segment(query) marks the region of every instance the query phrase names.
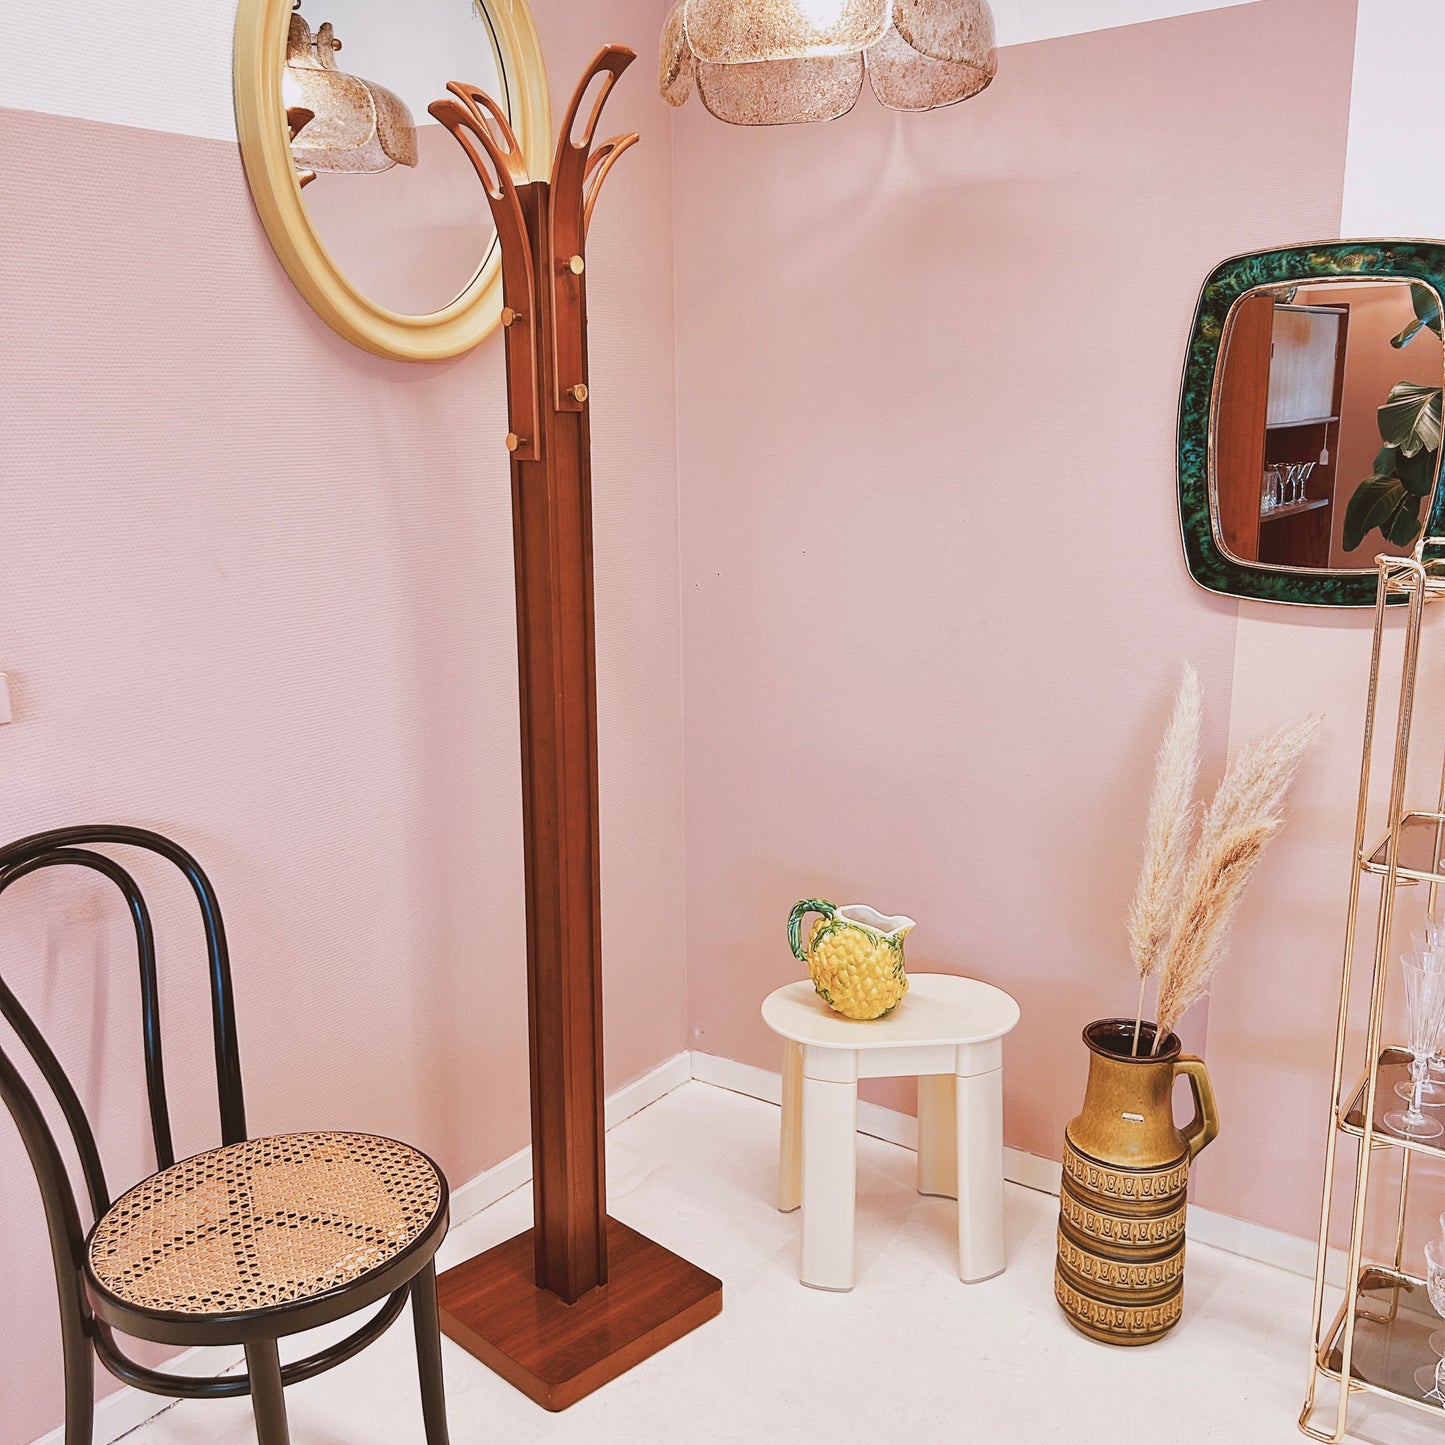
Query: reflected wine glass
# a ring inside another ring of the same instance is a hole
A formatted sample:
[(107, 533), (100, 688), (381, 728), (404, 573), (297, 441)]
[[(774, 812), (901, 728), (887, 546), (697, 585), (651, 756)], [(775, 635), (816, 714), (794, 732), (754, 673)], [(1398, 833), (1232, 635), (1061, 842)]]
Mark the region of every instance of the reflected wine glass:
[(1408, 1048), (1412, 1056), (1410, 1097), (1407, 1109), (1387, 1112), (1382, 1121), (1385, 1127), (1398, 1134), (1421, 1139), (1437, 1137), (1445, 1133), (1445, 1125), (1424, 1113), (1422, 1096), (1427, 1080), (1428, 1064), (1445, 1023), (1445, 971), (1432, 971), (1405, 954), (1401, 959), (1404, 975), (1409, 1033)]
[[(1415, 1373), (1415, 1383), (1427, 1399), (1434, 1398), (1445, 1404), (1445, 1330), (1437, 1330), (1429, 1338), (1429, 1345), (1438, 1358), (1434, 1363), (1420, 1366)], [(1426, 1284), (1428, 1298), (1436, 1313), (1445, 1318), (1445, 1239), (1428, 1242), (1425, 1249), (1427, 1267)]]
[(1296, 504), (1303, 503), (1306, 499), (1306, 485), (1309, 477), (1317, 464), (1314, 460), (1298, 464), (1296, 468), (1296, 494), (1293, 499)]
[(1280, 465), (1280, 481), (1278, 507), (1288, 507), (1292, 501), (1297, 463), (1285, 463)]
[(1283, 483), (1281, 499), (1281, 506), (1293, 505), (1298, 471), (1298, 463), (1287, 463), (1283, 469)]

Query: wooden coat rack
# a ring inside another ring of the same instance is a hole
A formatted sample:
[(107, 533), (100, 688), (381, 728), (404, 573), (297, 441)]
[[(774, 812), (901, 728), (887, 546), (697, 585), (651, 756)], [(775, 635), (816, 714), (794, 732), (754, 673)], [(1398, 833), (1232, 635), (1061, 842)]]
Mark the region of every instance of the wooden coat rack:
[[(592, 145), (607, 96), (636, 53), (606, 45), (588, 67), (565, 115), (550, 182), (531, 180), (521, 149), (498, 103), (481, 91), (453, 81), (450, 97), (428, 107), (467, 152), (487, 193), (501, 243), (519, 642), (535, 1228), (445, 1273), (439, 1281), (443, 1331), (544, 1407), (563, 1409), (721, 1311), (721, 1281), (607, 1216), (604, 1160), (597, 745), (586, 310), (586, 237), (601, 185), (636, 133)], [(599, 76), (602, 82), (579, 139), (576, 131), (584, 97)]]

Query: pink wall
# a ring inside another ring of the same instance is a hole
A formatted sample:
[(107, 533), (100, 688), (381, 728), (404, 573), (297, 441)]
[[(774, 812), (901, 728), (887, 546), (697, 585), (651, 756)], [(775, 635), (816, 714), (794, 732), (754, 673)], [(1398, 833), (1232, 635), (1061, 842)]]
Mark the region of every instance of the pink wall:
[[(470, 357), (434, 368), (384, 362), (345, 344), (314, 317), (287, 280), (259, 229), (234, 145), (10, 111), (3, 116), (0, 488), (0, 658), (12, 677), (18, 722), (0, 731), (4, 837), (86, 819), (150, 824), (185, 841), (214, 875), (231, 930), (251, 1125), (258, 1132), (323, 1125), (393, 1132), (432, 1151), (458, 1185), (528, 1142), (513, 588), (501, 349), (495, 337)], [(609, 1084), (615, 1087), (685, 1046), (685, 976), (678, 962), (684, 885), (677, 576), (670, 132), (645, 64), (618, 90), (610, 118), (646, 137), (609, 182), (591, 247), (599, 659)], [(27, 883), (0, 908), (4, 975), (56, 1040), (94, 1112), (116, 1182), (146, 1173), (135, 988), (118, 909), (98, 884)], [(38, 1198), (12, 1127), (0, 1122), (0, 1443), (23, 1445), (60, 1421), (59, 1334)], [(197, 956), (177, 929), (193, 921), (173, 892), (159, 924), (175, 945), (166, 998), (180, 1144), (194, 1150), (216, 1138)], [(604, 0), (585, 9), (536, 0), (559, 111), (586, 59), (606, 39), (652, 46), (658, 17), (652, 0)]]
[[(800, 971), (785, 947), (783, 921), (793, 900), (814, 894), (912, 914), (911, 967), (968, 971), (1010, 989), (1024, 1006), (1006, 1071), (1007, 1142), (1052, 1158), (1082, 1092), (1084, 1022), (1133, 1007), (1122, 922), (1138, 859), (1152, 754), (1183, 658), (1198, 665), (1209, 693), (1209, 783), (1223, 761), (1238, 609), (1191, 586), (1182, 567), (1173, 500), (1177, 380), (1198, 284), (1224, 255), (1337, 232), (1355, 21), (1354, 0), (1270, 0), (1261, 4), (1007, 50), (998, 83), (974, 103), (924, 116), (894, 116), (865, 101), (838, 124), (747, 134), (687, 109), (676, 126), (678, 337), (691, 1026), (695, 1048), (776, 1069), (776, 1048), (756, 1014), (761, 996)], [(1278, 1177), (1240, 1213), (1308, 1236), (1316, 1211), (1318, 1168)], [(1235, 1108), (1201, 1169), (1268, 1136), (1273, 1124), (1261, 1109)], [(1253, 1062), (1226, 1032), (1208, 1031), (1214, 1073), (1247, 1079)], [(1288, 834), (1257, 883), (1268, 891), (1290, 855)], [(1289, 959), (1291, 987), (1304, 986), (1306, 963)], [(1276, 696), (1279, 721), (1296, 713), (1288, 696)]]

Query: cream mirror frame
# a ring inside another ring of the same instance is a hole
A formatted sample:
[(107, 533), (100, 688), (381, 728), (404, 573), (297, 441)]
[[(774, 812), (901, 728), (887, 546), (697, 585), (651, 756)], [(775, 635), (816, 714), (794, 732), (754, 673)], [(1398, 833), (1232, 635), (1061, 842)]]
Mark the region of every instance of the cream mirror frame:
[[(500, 248), (495, 246), (468, 286), (449, 305), (427, 315), (407, 315), (385, 308), (350, 282), (320, 240), (304, 205), (286, 125), (282, 83), (293, 0), (239, 0), (234, 41), (234, 99), (241, 154), (257, 211), (282, 267), (313, 310), (342, 337), (369, 352), (400, 361), (439, 361), (471, 350), (499, 325), (502, 301)], [(546, 174), (551, 154), (550, 98), (543, 56), (528, 0), (475, 0), (491, 26), (509, 92), (512, 124), (533, 174)]]

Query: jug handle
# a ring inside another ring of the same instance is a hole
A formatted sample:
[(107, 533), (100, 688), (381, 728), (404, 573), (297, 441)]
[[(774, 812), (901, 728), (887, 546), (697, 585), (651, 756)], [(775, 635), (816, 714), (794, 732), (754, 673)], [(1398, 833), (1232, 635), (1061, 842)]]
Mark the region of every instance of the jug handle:
[(1187, 1078), (1195, 1101), (1195, 1117), (1183, 1132), (1191, 1160), (1218, 1136), (1220, 1127), (1215, 1098), (1204, 1060), (1196, 1056), (1183, 1055), (1176, 1061), (1175, 1070), (1176, 1076), (1183, 1075)]
[(794, 956), (800, 960), (807, 960), (807, 951), (802, 944), (801, 926), (803, 918), (809, 913), (816, 912), (826, 920), (831, 920), (837, 913), (835, 905), (821, 899), (804, 899), (795, 904), (789, 916), (788, 931), (789, 944)]

